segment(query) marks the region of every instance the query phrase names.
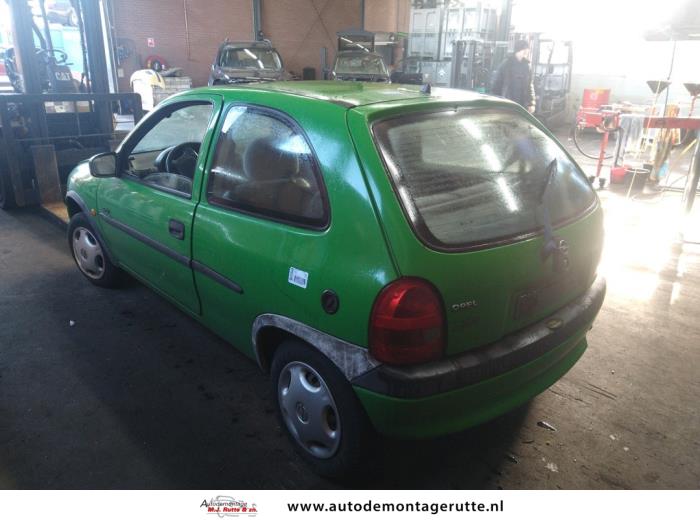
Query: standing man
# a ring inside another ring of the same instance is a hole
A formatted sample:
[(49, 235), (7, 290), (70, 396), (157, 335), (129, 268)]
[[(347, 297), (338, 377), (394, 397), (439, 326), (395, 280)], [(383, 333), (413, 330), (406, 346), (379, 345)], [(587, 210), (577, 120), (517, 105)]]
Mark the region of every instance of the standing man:
[(529, 54), (529, 45), (527, 41), (523, 40), (519, 40), (515, 42), (513, 54), (503, 61), (497, 70), (491, 91), (492, 94), (510, 99), (524, 107), (532, 114), (535, 110), (535, 95), (532, 74), (530, 69)]

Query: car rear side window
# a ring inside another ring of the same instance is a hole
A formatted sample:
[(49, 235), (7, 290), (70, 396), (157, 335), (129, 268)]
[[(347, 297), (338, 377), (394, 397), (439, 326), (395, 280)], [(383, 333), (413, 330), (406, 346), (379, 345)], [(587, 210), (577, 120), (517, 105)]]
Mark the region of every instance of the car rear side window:
[(284, 117), (268, 110), (249, 106), (234, 106), (228, 112), (221, 130), (210, 171), (207, 189), (207, 201), (213, 204), (273, 219), (316, 228), (325, 227), (328, 218), (325, 195), (312, 151), (305, 137), (295, 125)]
[[(433, 247), (453, 251), (477, 246), (504, 242), (537, 232), (542, 228), (544, 212), (548, 210), (553, 226), (561, 224), (586, 212), (595, 203), (595, 194), (585, 177), (557, 143), (525, 118), (510, 110), (463, 109), (393, 118), (381, 121), (373, 126), (374, 135), (403, 208), (420, 238)], [(557, 171), (547, 176), (553, 161)]]

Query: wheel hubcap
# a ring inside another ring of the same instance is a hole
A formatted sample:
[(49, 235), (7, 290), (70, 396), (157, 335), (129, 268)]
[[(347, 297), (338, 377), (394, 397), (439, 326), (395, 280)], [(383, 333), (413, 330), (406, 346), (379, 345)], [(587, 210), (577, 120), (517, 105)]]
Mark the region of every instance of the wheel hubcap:
[(295, 361), (287, 364), (281, 372), (278, 383), (278, 399), (284, 421), (288, 429), (296, 441), (307, 451), (316, 457), (324, 459), (331, 457), (337, 450), (340, 443), (341, 434), (340, 423), (335, 402), (326, 384), (318, 372), (307, 364)]
[(99, 244), (91, 232), (87, 229), (83, 227), (78, 227), (73, 231), (72, 242), (73, 250), (75, 259), (81, 271), (90, 278), (98, 279), (103, 276), (105, 269), (105, 262), (103, 253)]

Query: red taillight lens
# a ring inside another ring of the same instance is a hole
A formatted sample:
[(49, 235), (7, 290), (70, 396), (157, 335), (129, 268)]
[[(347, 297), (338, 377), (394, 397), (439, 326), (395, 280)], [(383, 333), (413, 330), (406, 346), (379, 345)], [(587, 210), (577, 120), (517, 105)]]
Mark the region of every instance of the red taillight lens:
[(424, 280), (416, 278), (402, 278), (385, 287), (380, 293), (375, 301), (370, 319), (369, 336), (369, 351), (377, 360), (390, 364), (413, 364), (435, 360), (442, 355), (445, 344), (445, 325), (444, 312), (441, 299), (434, 287)]

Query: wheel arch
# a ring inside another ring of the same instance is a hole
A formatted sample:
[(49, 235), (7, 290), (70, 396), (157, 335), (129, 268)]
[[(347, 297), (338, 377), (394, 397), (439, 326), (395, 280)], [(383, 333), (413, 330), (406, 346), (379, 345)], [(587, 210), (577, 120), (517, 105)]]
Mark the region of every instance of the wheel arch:
[(83, 213), (94, 233), (101, 245), (106, 255), (111, 261), (113, 264), (117, 264), (117, 260), (109, 248), (102, 235), (99, 227), (95, 218), (84, 201), (75, 190), (69, 190), (67, 193), (64, 201), (67, 207), (70, 219), (78, 213)]
[(72, 218), (76, 214), (84, 211), (83, 209), (75, 198), (71, 196), (66, 196), (65, 202), (67, 209), (69, 218)]
[(308, 344), (309, 343), (290, 332), (281, 328), (274, 326), (264, 326), (257, 332), (255, 342), (256, 358), (260, 367), (268, 374), (271, 368), (273, 357), (275, 352), (283, 342), (292, 339)]
[(282, 342), (289, 339), (299, 340), (324, 355), (335, 364), (343, 375), (350, 381), (375, 368), (381, 364), (370, 356), (366, 349), (320, 331), (305, 324), (282, 315), (268, 313), (260, 315), (256, 318), (253, 324), (252, 335), (253, 349), (257, 362), (263, 371), (269, 372), (274, 353)]

